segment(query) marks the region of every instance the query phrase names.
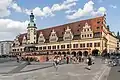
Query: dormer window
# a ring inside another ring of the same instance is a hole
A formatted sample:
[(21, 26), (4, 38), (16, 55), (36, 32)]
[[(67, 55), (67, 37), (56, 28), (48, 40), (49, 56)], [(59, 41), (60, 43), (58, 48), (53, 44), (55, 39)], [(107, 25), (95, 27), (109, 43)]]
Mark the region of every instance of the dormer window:
[(89, 29), (86, 30), (89, 31)]
[(57, 42), (58, 38), (56, 32), (53, 30), (55, 29), (53, 29), (50, 36), (49, 41), (52, 42)]
[(42, 32), (40, 32), (38, 39), (38, 41), (39, 45), (40, 43), (44, 43), (45, 41), (45, 39)]
[(89, 24), (87, 23), (86, 22), (84, 27), (83, 25), (83, 29), (81, 33), (81, 37), (82, 39), (85, 38), (92, 38), (93, 36), (93, 31), (91, 30), (91, 26), (87, 25)]
[(72, 40), (73, 38), (73, 34), (71, 32), (71, 28), (70, 30), (68, 25), (67, 28), (65, 31), (63, 39), (66, 41), (67, 40)]

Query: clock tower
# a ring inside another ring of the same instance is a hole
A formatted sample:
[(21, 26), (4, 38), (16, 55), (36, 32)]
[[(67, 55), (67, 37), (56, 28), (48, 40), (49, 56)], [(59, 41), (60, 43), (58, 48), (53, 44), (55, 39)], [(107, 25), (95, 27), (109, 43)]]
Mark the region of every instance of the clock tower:
[(30, 21), (27, 28), (27, 44), (33, 44), (37, 43), (37, 30), (36, 32), (37, 28), (36, 25), (34, 21), (34, 16), (33, 12), (31, 12), (30, 19)]

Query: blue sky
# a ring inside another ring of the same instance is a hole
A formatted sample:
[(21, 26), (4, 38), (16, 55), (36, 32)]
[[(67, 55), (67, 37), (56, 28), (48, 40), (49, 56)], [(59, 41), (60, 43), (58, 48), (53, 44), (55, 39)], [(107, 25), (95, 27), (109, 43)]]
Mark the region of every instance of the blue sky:
[(37, 25), (38, 29), (41, 29), (54, 26), (57, 25), (64, 24), (72, 22), (77, 21), (94, 17), (103, 15), (105, 13), (107, 14), (106, 19), (107, 19), (107, 23), (110, 27), (111, 31), (117, 32), (120, 28), (120, 11), (119, 9), (120, 5), (120, 1), (118, 0), (0, 0), (0, 28), (1, 26), (0, 35), (1, 36), (0, 40), (4, 40), (9, 39), (11, 40), (15, 38), (15, 36), (26, 31), (26, 28), (28, 23), (30, 11), (32, 10), (35, 15), (35, 21)]

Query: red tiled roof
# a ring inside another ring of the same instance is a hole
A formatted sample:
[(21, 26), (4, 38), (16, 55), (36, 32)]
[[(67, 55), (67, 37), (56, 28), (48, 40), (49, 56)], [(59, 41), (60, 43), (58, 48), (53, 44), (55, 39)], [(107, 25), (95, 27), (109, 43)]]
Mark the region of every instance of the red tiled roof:
[[(71, 30), (74, 36), (75, 35), (80, 35), (81, 32), (83, 28), (83, 26), (85, 26), (86, 21), (90, 27), (91, 25), (91, 30), (92, 28), (93, 32), (99, 32), (102, 30), (98, 30), (97, 27), (101, 27), (99, 28), (102, 29), (103, 21), (105, 17), (103, 16), (94, 18), (91, 19), (83, 20), (75, 22), (62, 25), (57, 26), (44, 29), (38, 30), (37, 33), (39, 36), (40, 32), (42, 32), (45, 38), (45, 39), (49, 39), (49, 37), (51, 33), (52, 30), (54, 29), (58, 37), (63, 37), (63, 35), (67, 27), (68, 25)], [(24, 36), (25, 35), (25, 36), (28, 34), (24, 33), (26, 34), (22, 34), (19, 36), (19, 39), (20, 43), (21, 43)], [(97, 23), (99, 20), (100, 23), (99, 24)]]

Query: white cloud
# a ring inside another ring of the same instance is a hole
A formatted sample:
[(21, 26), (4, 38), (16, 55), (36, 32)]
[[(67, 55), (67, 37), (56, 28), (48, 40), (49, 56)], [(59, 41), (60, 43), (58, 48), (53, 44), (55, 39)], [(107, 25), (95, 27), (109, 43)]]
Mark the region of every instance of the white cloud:
[(5, 40), (9, 39), (13, 39), (17, 34), (25, 32), (27, 27), (28, 21), (23, 22), (11, 20), (12, 19), (0, 19), (0, 36), (1, 36), (0, 40), (7, 39)]
[(62, 3), (65, 4), (66, 4), (78, 1), (79, 0), (67, 0)]
[(67, 14), (68, 14), (76, 12), (76, 10), (72, 10), (70, 9), (64, 12)]
[(115, 5), (110, 5), (110, 7), (115, 9), (116, 8), (118, 7)]
[(11, 9), (12, 8), (17, 12), (22, 12), (22, 10), (20, 6), (16, 3), (12, 3), (11, 5)]
[(16, 12), (20, 12), (24, 13), (28, 15), (30, 15), (31, 11), (34, 11), (32, 12), (36, 15), (34, 16), (46, 17), (51, 16), (55, 16), (54, 12), (63, 10), (67, 10), (71, 9), (71, 7), (75, 6), (77, 1), (79, 0), (67, 0), (63, 1), (63, 3), (56, 4), (52, 4), (54, 5), (50, 7), (47, 6), (41, 9), (40, 7), (35, 7), (37, 8), (31, 9), (21, 8), (17, 3), (12, 0), (0, 0), (0, 17), (3, 17), (11, 15), (10, 14), (10, 10), (8, 9), (12, 9), (16, 11)]
[(90, 15), (94, 16), (103, 14), (107, 11), (106, 10), (104, 7), (100, 7), (96, 12), (93, 5), (95, 4), (91, 1), (90, 1), (84, 5), (83, 9), (79, 8), (76, 12), (71, 15), (69, 15), (65, 16), (69, 19), (75, 19), (85, 16), (92, 16)]
[[(50, 7), (47, 6), (42, 9), (39, 7), (37, 7), (33, 9), (32, 10), (35, 16), (46, 17), (51, 16), (55, 16), (54, 12), (64, 10), (68, 10), (72, 7), (76, 5), (76, 1), (79, 1), (77, 0), (67, 0), (65, 1), (61, 4), (54, 4), (52, 5), (54, 6)], [(25, 8), (23, 12), (27, 14), (30, 14), (30, 10), (26, 9)]]
[(0, 17), (5, 17), (10, 15), (10, 10), (8, 10), (9, 7), (12, 2), (12, 0), (0, 0)]
[(64, 10), (69, 9), (73, 6), (77, 5), (76, 4), (74, 1), (73, 3), (69, 3), (65, 4), (66, 3), (60, 4), (54, 4), (51, 9), (53, 12), (56, 11)]

